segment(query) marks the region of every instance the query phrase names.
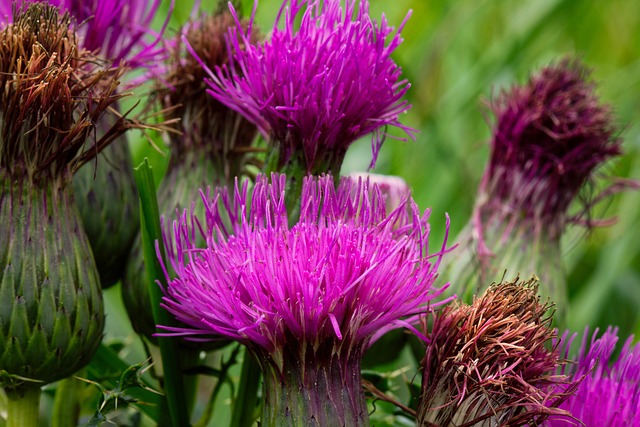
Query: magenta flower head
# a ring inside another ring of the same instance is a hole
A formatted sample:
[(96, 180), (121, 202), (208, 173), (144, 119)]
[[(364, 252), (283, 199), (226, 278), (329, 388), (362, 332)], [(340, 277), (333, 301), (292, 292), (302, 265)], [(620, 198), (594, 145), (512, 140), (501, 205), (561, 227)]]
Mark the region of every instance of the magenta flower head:
[[(435, 305), (430, 303), (444, 290), (434, 288), (437, 269), (447, 248), (431, 255), (427, 251), (429, 231), (428, 212), (421, 215), (416, 205), (408, 198), (388, 216), (385, 212), (385, 203), (378, 189), (367, 182), (343, 179), (336, 190), (332, 176), (306, 178), (303, 185), (299, 220), (290, 226), (285, 203), (286, 176), (273, 174), (270, 182), (261, 175), (250, 193), (247, 184), (236, 187), (234, 197), (228, 198), (226, 189), (202, 198), (206, 211), (205, 218), (197, 218), (185, 211), (171, 226), (164, 225), (164, 239), (175, 276), (170, 277), (163, 306), (186, 326), (176, 328), (163, 327), (170, 334), (205, 340), (217, 335), (233, 339), (246, 345), (258, 357), (265, 379), (262, 425), (366, 425), (367, 413), (360, 381), (360, 361), (363, 352), (373, 339), (387, 331), (408, 325), (418, 314), (427, 312)], [(195, 242), (201, 238), (206, 241), (206, 249), (198, 249)]]
[[(564, 59), (532, 76), (527, 84), (514, 87), (498, 96), (490, 105), (495, 115), (490, 159), (480, 185), (472, 219), (459, 242), (467, 251), (467, 260), (458, 266), (458, 275), (449, 279), (471, 285), (471, 294), (502, 278), (506, 268), (509, 279), (520, 273), (527, 277), (535, 273), (540, 279), (541, 293), (552, 298), (559, 310), (559, 318), (562, 320), (566, 297), (565, 271), (561, 261), (560, 239), (567, 225), (584, 223), (593, 204), (619, 187), (615, 185), (596, 198), (578, 197), (585, 185), (595, 182), (595, 172), (608, 160), (621, 154), (621, 141), (617, 136), (610, 107), (601, 103), (595, 93), (595, 84), (589, 80), (589, 71), (577, 59)], [(572, 206), (577, 207), (577, 212), (569, 212)]]
[[(614, 354), (618, 340), (617, 329), (609, 327), (599, 338), (597, 328), (589, 340), (588, 328), (585, 332), (575, 365), (569, 365), (567, 369), (577, 386), (575, 393), (559, 406), (566, 410), (586, 427), (599, 427), (603, 426), (620, 427), (640, 425), (640, 344), (633, 344), (633, 336), (629, 337), (615, 360)], [(567, 419), (551, 417), (544, 425), (548, 427), (555, 427), (575, 425)], [(568, 356), (575, 335), (568, 339), (568, 334), (564, 334), (565, 357)]]
[(368, 1), (346, 0), (344, 8), (339, 0), (284, 0), (269, 40), (255, 45), (249, 43), (250, 31), (239, 25), (230, 34), (229, 40), (234, 62), (228, 66), (216, 67), (209, 75), (210, 94), (224, 104), (246, 116), (276, 148), (273, 169), (281, 170), (285, 165), (295, 164), (294, 170), (302, 169), (301, 176), (329, 171), (337, 175), (348, 147), (357, 139), (372, 133), (373, 166), (389, 126), (399, 127), (412, 137), (413, 130), (399, 123), (399, 115), (411, 107), (403, 98), (410, 85), (401, 78), (401, 70), (391, 58), (391, 54), (402, 41), (400, 34), (404, 21), (397, 30), (390, 26), (383, 15), (380, 24), (370, 18)]

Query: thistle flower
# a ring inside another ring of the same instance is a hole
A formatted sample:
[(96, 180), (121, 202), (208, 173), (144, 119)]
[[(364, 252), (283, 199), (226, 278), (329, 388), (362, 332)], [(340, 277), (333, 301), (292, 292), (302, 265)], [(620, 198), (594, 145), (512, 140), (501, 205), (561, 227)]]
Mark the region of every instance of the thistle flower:
[[(582, 222), (599, 198), (589, 199), (577, 196), (585, 186), (594, 182), (596, 170), (609, 159), (621, 154), (621, 141), (617, 137), (610, 108), (600, 102), (595, 94), (594, 84), (588, 79), (589, 72), (578, 60), (567, 59), (544, 69), (532, 77), (526, 85), (514, 87), (490, 103), (496, 118), (491, 145), (491, 156), (480, 185), (472, 219), (459, 240), (465, 252), (450, 279), (469, 284), (477, 289), (502, 277), (506, 268), (509, 279), (518, 274), (539, 276), (542, 294), (551, 297), (561, 312), (565, 309), (566, 280), (561, 258), (560, 239), (567, 225)], [(569, 209), (573, 202), (582, 204), (580, 212), (576, 215), (570, 214)], [(604, 191), (602, 198), (611, 192)]]
[[(617, 328), (609, 328), (598, 338), (598, 329), (595, 330), (589, 343), (589, 333), (587, 328), (574, 366), (570, 365), (564, 373), (569, 373), (573, 381), (577, 383), (577, 389), (559, 407), (569, 412), (586, 427), (598, 427), (602, 426), (619, 427), (640, 425), (640, 344), (633, 344), (633, 335), (627, 339), (617, 359), (613, 361), (613, 355), (618, 341)], [(575, 424), (565, 419), (550, 417), (543, 425), (549, 427), (564, 426)], [(566, 332), (562, 340), (565, 356), (568, 357), (575, 335), (569, 339)]]
[(549, 306), (541, 303), (537, 293), (537, 286), (533, 280), (523, 283), (517, 279), (512, 282), (495, 284), (469, 306), (465, 304), (449, 305), (434, 317), (423, 362), (423, 380), (418, 412), (418, 425), (431, 427), (464, 426), (511, 426), (536, 425), (549, 414), (568, 414), (552, 406), (551, 402), (558, 404), (564, 393), (555, 388), (564, 378), (553, 374), (560, 363), (558, 348), (548, 348), (556, 333), (551, 327), (551, 318), (547, 313)]
[[(401, 71), (390, 56), (402, 40), (400, 34), (404, 21), (395, 32), (384, 16), (379, 24), (370, 18), (368, 1), (347, 0), (343, 9), (340, 0), (284, 0), (269, 40), (255, 45), (250, 44), (250, 27), (244, 29), (239, 25), (231, 32), (229, 40), (234, 62), (209, 72), (210, 95), (252, 121), (275, 148), (270, 162), (272, 170), (287, 170), (301, 181), (303, 176), (330, 171), (337, 176), (347, 149), (355, 140), (372, 133), (373, 166), (389, 126), (399, 127), (412, 137), (413, 130), (401, 124), (398, 117), (410, 107), (403, 97), (410, 85), (400, 77)], [(296, 20), (300, 20), (299, 30), (295, 28)]]
[(3, 303), (0, 312), (0, 370), (4, 373), (1, 384), (11, 396), (19, 395), (29, 386), (25, 379), (46, 383), (68, 376), (86, 364), (101, 341), (104, 315), (97, 271), (74, 201), (71, 184), (72, 174), (107, 144), (120, 135), (130, 125), (121, 118), (98, 140), (86, 145), (88, 137), (94, 135), (93, 127), (120, 97), (116, 90), (122, 70), (103, 63), (77, 45), (71, 18), (68, 14), (60, 16), (56, 8), (42, 4), (17, 9), (12, 22), (0, 31), (0, 87), (4, 88), (0, 96), (0, 224), (0, 293)]
[[(446, 250), (427, 255), (427, 243), (429, 234), (428, 213), (421, 215), (414, 203), (408, 198), (390, 215), (386, 215), (384, 199), (375, 186), (343, 178), (337, 191), (331, 176), (305, 178), (302, 191), (300, 219), (290, 227), (285, 202), (286, 176), (273, 174), (270, 185), (265, 176), (260, 176), (250, 195), (247, 184), (236, 188), (232, 199), (226, 191), (216, 191), (212, 197), (202, 196), (206, 211), (205, 218), (198, 218), (186, 211), (171, 225), (164, 225), (164, 241), (175, 277), (168, 277), (164, 307), (186, 326), (176, 328), (164, 327), (168, 334), (206, 340), (211, 335), (228, 337), (244, 344), (257, 356), (265, 377), (262, 425), (366, 425), (367, 413), (360, 381), (360, 361), (363, 351), (374, 338), (389, 330), (407, 325), (408, 319), (430, 310), (429, 303), (443, 291), (433, 287), (437, 269)], [(208, 243), (206, 249), (197, 249), (195, 241), (200, 237)]]
[[(167, 119), (177, 124), (176, 132), (170, 135), (169, 142), (171, 154), (168, 170), (158, 189), (158, 200), (160, 212), (167, 215), (190, 205), (199, 195), (199, 189), (211, 184), (233, 186), (235, 177), (246, 175), (252, 143), (257, 132), (253, 125), (237, 113), (217, 101), (206, 93), (206, 85), (203, 80), (206, 74), (200, 62), (210, 67), (225, 65), (228, 61), (225, 37), (229, 28), (235, 25), (235, 20), (228, 11), (212, 15), (202, 15), (195, 21), (185, 26), (173, 41), (168, 42), (168, 62), (166, 75), (159, 77), (154, 95), (167, 115)], [(151, 339), (156, 330), (151, 310), (140, 237), (135, 242), (129, 260), (123, 285), (123, 299), (135, 330)], [(185, 51), (183, 37), (200, 59), (196, 59)], [(258, 32), (254, 28), (251, 38), (252, 43), (258, 38)]]
[[(98, 268), (102, 286), (106, 288), (118, 282), (123, 275), (127, 257), (139, 228), (138, 200), (127, 139), (124, 135), (116, 143), (108, 145), (95, 161), (80, 169), (74, 176), (74, 188), (76, 199)], [(161, 0), (114, 1), (110, 0), (49, 0), (48, 3), (71, 15), (76, 20), (72, 24), (78, 35), (78, 43), (81, 47), (118, 66), (124, 62), (129, 70), (154, 69), (162, 62), (164, 51), (159, 44), (163, 30), (158, 35), (149, 28), (157, 13)], [(97, 124), (95, 130), (100, 136), (115, 124), (111, 121)], [(0, 13), (10, 14), (13, 1), (1, 0)], [(26, 0), (25, 5), (36, 1)]]

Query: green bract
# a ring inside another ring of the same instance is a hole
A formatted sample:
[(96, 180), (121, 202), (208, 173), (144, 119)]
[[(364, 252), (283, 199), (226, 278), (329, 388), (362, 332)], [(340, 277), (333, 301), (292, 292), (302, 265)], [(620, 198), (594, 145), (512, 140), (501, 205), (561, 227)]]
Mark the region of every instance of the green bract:
[(67, 182), (60, 180), (42, 185), (14, 182), (4, 173), (0, 178), (0, 220), (4, 226), (0, 229), (0, 299), (0, 369), (14, 375), (48, 383), (70, 375), (87, 363), (101, 341), (104, 318), (100, 284), (94, 260)]

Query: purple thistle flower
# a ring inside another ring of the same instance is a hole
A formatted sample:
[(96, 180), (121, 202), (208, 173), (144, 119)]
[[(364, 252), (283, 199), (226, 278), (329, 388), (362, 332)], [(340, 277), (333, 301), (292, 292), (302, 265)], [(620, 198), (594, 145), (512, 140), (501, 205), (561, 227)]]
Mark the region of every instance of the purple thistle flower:
[[(292, 419), (295, 425), (304, 424), (313, 417), (323, 426), (330, 420), (338, 425), (362, 425), (367, 415), (360, 383), (360, 357), (371, 341), (386, 331), (405, 326), (420, 313), (428, 312), (434, 305), (429, 303), (443, 291), (433, 287), (437, 269), (447, 249), (428, 255), (429, 213), (421, 214), (411, 199), (406, 199), (388, 216), (385, 211), (385, 202), (377, 187), (343, 178), (337, 190), (331, 176), (305, 178), (303, 186), (299, 221), (290, 226), (285, 201), (286, 176), (273, 174), (270, 184), (265, 176), (260, 176), (250, 195), (248, 185), (236, 186), (234, 197), (228, 198), (226, 190), (216, 190), (212, 197), (202, 195), (206, 213), (204, 220), (185, 211), (171, 226), (164, 226), (164, 238), (175, 277), (170, 277), (163, 306), (186, 326), (176, 328), (162, 327), (171, 334), (206, 340), (212, 335), (227, 337), (245, 344), (258, 357), (264, 373), (266, 402), (262, 421)], [(195, 247), (198, 240), (207, 242), (205, 250)]]
[[(589, 78), (589, 71), (577, 59), (564, 59), (532, 76), (527, 84), (514, 87), (498, 96), (490, 105), (496, 117), (491, 144), (491, 155), (479, 188), (472, 218), (458, 240), (462, 247), (457, 265), (451, 264), (451, 281), (469, 286), (467, 295), (482, 291), (488, 284), (501, 279), (507, 270), (507, 280), (519, 274), (528, 277), (534, 274), (540, 278), (541, 293), (552, 298), (558, 308), (555, 319), (562, 324), (566, 302), (566, 280), (560, 244), (561, 237), (568, 224), (605, 224), (588, 218), (594, 204), (626, 186), (620, 182), (612, 185), (595, 197), (578, 197), (582, 189), (596, 180), (595, 172), (608, 160), (621, 154), (621, 141), (617, 136), (610, 107), (601, 103), (595, 93), (595, 85)], [(578, 207), (577, 212), (569, 212), (572, 206)]]
[[(568, 370), (577, 386), (575, 392), (559, 407), (566, 410), (587, 427), (623, 427), (640, 425), (640, 344), (633, 344), (633, 335), (628, 338), (616, 360), (612, 359), (618, 341), (617, 328), (610, 327), (598, 339), (598, 329), (593, 332), (589, 343), (589, 332), (587, 327), (575, 366), (569, 366)], [(575, 421), (550, 417), (544, 425), (548, 427), (557, 427), (575, 424)], [(567, 339), (568, 335), (566, 332), (562, 341), (566, 357), (576, 336)]]
[[(117, 64), (124, 59), (130, 68), (154, 66), (160, 55), (163, 51), (158, 45), (169, 19), (169, 14), (160, 33), (156, 34), (150, 29), (162, 0), (130, 0), (126, 1), (108, 0), (48, 0), (47, 3), (57, 7), (63, 12), (68, 12), (75, 19), (78, 26), (77, 30), (82, 48), (92, 51), (99, 50), (99, 55)], [(0, 0), (0, 14), (10, 18), (14, 0)], [(39, 0), (23, 0), (24, 5)]]
[[(249, 42), (251, 25), (248, 29), (239, 25), (230, 33), (229, 42), (234, 61), (230, 66), (217, 67), (209, 73), (210, 94), (224, 104), (242, 114), (256, 125), (261, 133), (277, 147), (277, 170), (292, 161), (306, 173), (317, 174), (327, 171), (337, 174), (347, 149), (357, 139), (372, 133), (373, 166), (386, 134), (387, 126), (397, 126), (413, 138), (413, 129), (401, 124), (397, 117), (411, 107), (403, 98), (410, 85), (400, 77), (401, 71), (390, 55), (402, 41), (400, 32), (407, 18), (395, 32), (383, 15), (380, 23), (373, 21), (368, 14), (369, 1), (347, 0), (343, 8), (340, 0), (284, 0), (269, 41), (253, 45)], [(296, 29), (296, 20), (300, 20), (300, 27)], [(284, 20), (282, 29), (277, 25)]]
[[(490, 196), (483, 210), (514, 211), (536, 224), (544, 224), (553, 238), (559, 238), (567, 222), (573, 219), (567, 216), (568, 207), (586, 183), (593, 180), (593, 172), (607, 160), (621, 154), (621, 140), (617, 138), (610, 107), (601, 103), (595, 94), (594, 84), (588, 80), (589, 72), (577, 59), (566, 59), (557, 64), (543, 69), (524, 86), (516, 86), (504, 93), (490, 104), (496, 118), (493, 134), (491, 159), (479, 190)], [(589, 202), (581, 199), (585, 212), (590, 208)]]

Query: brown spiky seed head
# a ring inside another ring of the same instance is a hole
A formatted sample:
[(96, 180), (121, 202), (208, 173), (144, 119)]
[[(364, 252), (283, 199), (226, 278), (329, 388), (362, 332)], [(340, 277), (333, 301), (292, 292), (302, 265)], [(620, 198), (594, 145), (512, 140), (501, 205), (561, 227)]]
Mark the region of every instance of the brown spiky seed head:
[(521, 425), (538, 422), (551, 413), (562, 412), (548, 404), (557, 399), (554, 384), (563, 382), (563, 377), (555, 375), (556, 368), (561, 362), (556, 348), (551, 345), (556, 333), (551, 326), (550, 304), (540, 302), (535, 279), (525, 282), (516, 279), (511, 282), (492, 285), (482, 297), (475, 299), (472, 305), (460, 304), (450, 305), (434, 317), (423, 365), (423, 385), (418, 415), (419, 426)]
[[(94, 144), (85, 144), (92, 132), (93, 126), (98, 120), (120, 96), (115, 93), (121, 71), (119, 67), (112, 67), (100, 61), (89, 52), (79, 49), (69, 13), (59, 14), (58, 8), (42, 3), (35, 3), (16, 7), (12, 22), (0, 31), (0, 133), (0, 170), (12, 176), (28, 177), (31, 181), (58, 176), (68, 169), (73, 171), (97, 154), (102, 147), (112, 140), (118, 132), (116, 125)], [(116, 120), (117, 125), (121, 125), (121, 120)]]

